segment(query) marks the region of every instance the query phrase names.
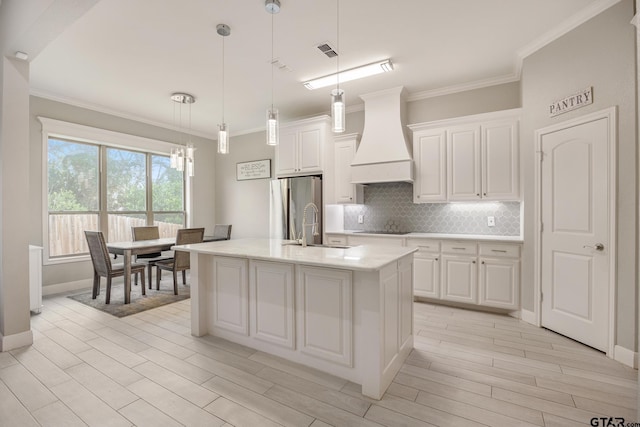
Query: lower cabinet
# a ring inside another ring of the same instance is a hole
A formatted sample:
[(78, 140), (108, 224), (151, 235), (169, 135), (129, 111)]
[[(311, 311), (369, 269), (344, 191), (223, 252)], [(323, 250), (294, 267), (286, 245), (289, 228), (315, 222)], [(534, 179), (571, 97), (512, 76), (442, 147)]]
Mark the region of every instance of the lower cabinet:
[(243, 335), (249, 335), (249, 326), (248, 303), (249, 294), (248, 289), (248, 261), (244, 259), (229, 257), (215, 257), (213, 263), (214, 286), (213, 293), (213, 303), (215, 315), (212, 321), (214, 327), (237, 333)]
[(298, 266), (296, 289), (299, 325), (298, 336), (298, 344), (301, 352), (326, 360), (352, 367), (352, 271), (336, 270), (306, 266)]
[(519, 260), (506, 259), (480, 258), (479, 300), (479, 304), (496, 307), (512, 309), (518, 307), (519, 303)]
[(294, 349), (295, 345), (294, 265), (262, 261), (250, 261), (250, 295), (249, 299), (250, 321), (250, 333), (257, 339), (279, 345), (287, 348)]
[(520, 305), (519, 291), (520, 287), (520, 244), (515, 243), (462, 241), (446, 240), (441, 241), (418, 238), (407, 238), (407, 246), (415, 246), (419, 249), (414, 255), (413, 281), (414, 285), (414, 296), (458, 302), (513, 310), (517, 310)]
[(414, 254), (414, 295), (417, 296), (432, 298), (440, 298), (440, 267), (439, 254), (430, 253), (419, 251)]
[(477, 264), (476, 259), (468, 256), (446, 255), (442, 255), (442, 290), (441, 299), (466, 303), (475, 304), (478, 302), (477, 295)]

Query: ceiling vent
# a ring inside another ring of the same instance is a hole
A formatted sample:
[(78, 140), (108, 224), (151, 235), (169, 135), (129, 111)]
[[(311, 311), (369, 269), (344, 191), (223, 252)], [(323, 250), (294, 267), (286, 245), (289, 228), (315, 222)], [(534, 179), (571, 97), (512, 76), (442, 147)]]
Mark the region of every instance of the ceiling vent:
[(328, 57), (331, 58), (338, 56), (338, 54), (335, 48), (330, 45), (328, 41), (323, 43), (319, 44), (316, 46), (318, 50)]

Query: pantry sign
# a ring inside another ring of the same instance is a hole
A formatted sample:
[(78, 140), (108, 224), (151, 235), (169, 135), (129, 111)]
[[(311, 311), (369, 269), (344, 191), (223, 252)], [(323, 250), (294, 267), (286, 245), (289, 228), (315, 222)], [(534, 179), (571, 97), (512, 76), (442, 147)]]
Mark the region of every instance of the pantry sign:
[(555, 101), (549, 105), (549, 116), (552, 117), (592, 104), (593, 100), (593, 87), (589, 87), (585, 89), (561, 99)]

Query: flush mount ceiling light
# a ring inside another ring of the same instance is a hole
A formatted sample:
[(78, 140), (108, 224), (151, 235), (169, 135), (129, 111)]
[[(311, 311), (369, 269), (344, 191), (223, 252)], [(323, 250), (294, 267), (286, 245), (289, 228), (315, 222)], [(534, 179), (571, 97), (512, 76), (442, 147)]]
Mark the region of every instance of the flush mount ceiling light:
[[(171, 99), (174, 103), (174, 124), (176, 121), (176, 106), (179, 105), (178, 112), (179, 116), (178, 120), (180, 138), (179, 147), (172, 148), (170, 156), (170, 167), (181, 172), (186, 169), (188, 177), (193, 177), (195, 172), (194, 167), (194, 155), (195, 149), (190, 140), (191, 126), (191, 104), (195, 103), (195, 97), (189, 94), (177, 92), (171, 95)], [(187, 140), (183, 142), (183, 116), (182, 109), (185, 104), (189, 106), (188, 113), (188, 133)]]
[(341, 83), (391, 71), (394, 69), (393, 64), (389, 58), (385, 60), (361, 66), (322, 77), (310, 80), (303, 83), (306, 88), (310, 90), (335, 85), (338, 83), (338, 73), (339, 75), (339, 80)]
[(219, 126), (218, 137), (218, 153), (225, 154), (229, 154), (229, 132), (226, 124), (224, 118), (224, 93), (225, 87), (224, 82), (224, 39), (230, 35), (230, 27), (225, 24), (218, 24), (216, 28), (219, 35), (222, 36), (222, 122)]

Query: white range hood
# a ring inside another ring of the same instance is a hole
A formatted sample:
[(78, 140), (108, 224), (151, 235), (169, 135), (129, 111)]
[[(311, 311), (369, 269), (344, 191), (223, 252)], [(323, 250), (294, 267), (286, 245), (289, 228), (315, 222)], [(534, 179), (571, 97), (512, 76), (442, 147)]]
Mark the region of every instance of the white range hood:
[(361, 141), (351, 165), (352, 183), (357, 184), (392, 182), (413, 182), (413, 163), (411, 153), (411, 147), (406, 139), (404, 122), (405, 116), (405, 91), (403, 86), (360, 96), (365, 102), (365, 118), (364, 129)]

